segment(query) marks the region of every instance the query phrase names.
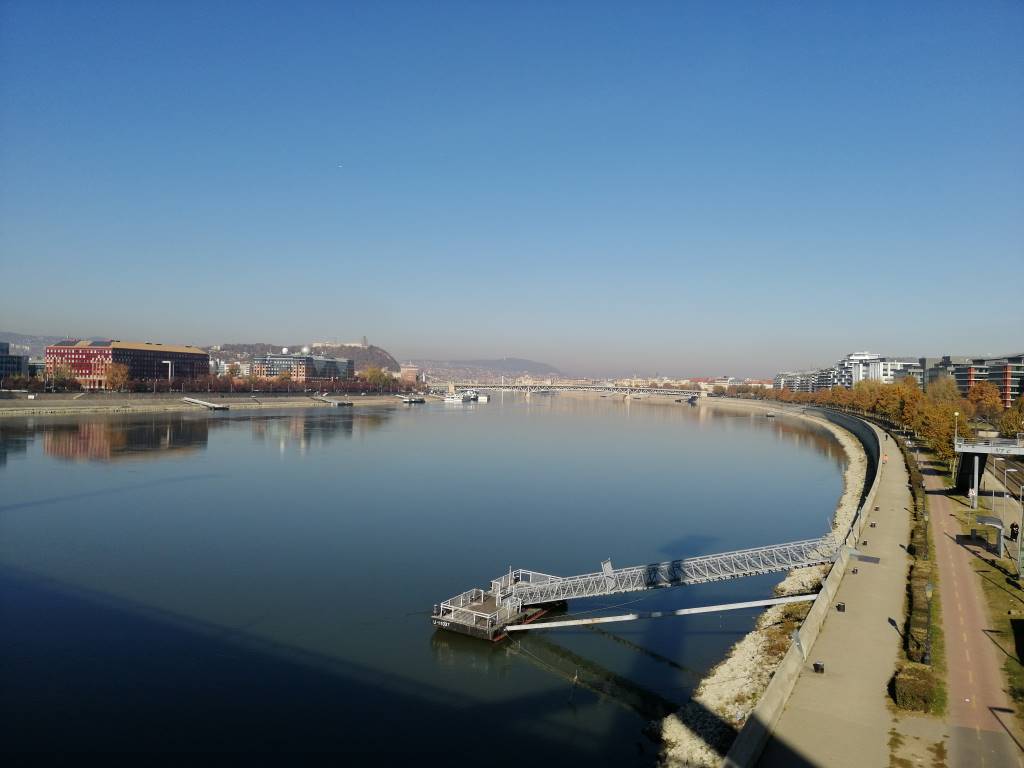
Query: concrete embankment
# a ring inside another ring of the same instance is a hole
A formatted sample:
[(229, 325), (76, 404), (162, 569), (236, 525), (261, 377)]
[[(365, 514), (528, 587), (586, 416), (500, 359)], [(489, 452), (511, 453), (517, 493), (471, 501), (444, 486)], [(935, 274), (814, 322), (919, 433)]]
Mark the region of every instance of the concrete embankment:
[[(721, 764), (723, 752), (728, 748), (730, 765), (752, 765), (764, 745), (768, 728), (777, 721), (803, 663), (803, 654), (779, 628), (788, 626), (795, 616), (792, 606), (775, 606), (763, 612), (754, 630), (737, 643), (723, 661), (701, 682), (689, 703), (660, 723), (665, 766), (715, 766)], [(709, 403), (709, 407), (764, 413), (770, 411), (807, 420), (831, 432), (847, 454), (848, 461), (844, 477), (844, 488), (833, 519), (833, 530), (839, 538), (855, 541), (862, 521), (857, 511), (869, 502), (877, 481), (878, 441), (872, 430), (861, 421), (839, 414), (732, 400)], [(804, 654), (811, 648), (846, 565), (844, 556), (835, 565), (797, 570), (789, 573), (776, 589), (777, 594), (800, 594), (822, 587), (820, 595), (803, 619), (799, 631)]]
[[(226, 406), (233, 410), (267, 410), (283, 408), (329, 408), (334, 406), (321, 400), (315, 400), (309, 394), (286, 395), (226, 395), (195, 393), (115, 395), (114, 394), (85, 394), (75, 399), (72, 395), (45, 395), (31, 401), (24, 397), (0, 399), (0, 418), (51, 415), (158, 413), (163, 412), (199, 412), (207, 410), (203, 406), (185, 402), (182, 397), (192, 397)], [(402, 405), (401, 401), (392, 395), (366, 396), (337, 394), (330, 398), (352, 403), (353, 407)]]

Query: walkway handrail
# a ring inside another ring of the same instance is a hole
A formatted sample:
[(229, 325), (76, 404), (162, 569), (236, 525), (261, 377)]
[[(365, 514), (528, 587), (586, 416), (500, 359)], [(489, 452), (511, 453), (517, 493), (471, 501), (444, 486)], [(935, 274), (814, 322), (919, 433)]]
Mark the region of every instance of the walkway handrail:
[(840, 548), (831, 534), (820, 538), (636, 566), (613, 569), (609, 562), (606, 568), (599, 572), (566, 577), (553, 577), (548, 581), (540, 583), (519, 582), (513, 586), (511, 598), (524, 605), (548, 603), (577, 598), (599, 596), (682, 585), (690, 585), (790, 570), (834, 561)]

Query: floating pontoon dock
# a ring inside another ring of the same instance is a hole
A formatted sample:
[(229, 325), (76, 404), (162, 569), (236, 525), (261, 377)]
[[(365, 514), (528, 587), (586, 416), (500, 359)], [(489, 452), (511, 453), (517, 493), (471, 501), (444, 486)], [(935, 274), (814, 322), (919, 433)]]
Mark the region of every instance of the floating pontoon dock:
[(432, 622), (435, 627), (493, 641), (505, 638), (507, 627), (534, 621), (548, 611), (563, 607), (568, 599), (600, 596), (711, 582), (784, 571), (832, 562), (838, 554), (839, 544), (829, 535), (822, 538), (617, 569), (613, 568), (610, 560), (604, 561), (600, 572), (562, 577), (526, 570), (513, 570), (491, 582), (490, 590), (470, 589), (433, 607)]

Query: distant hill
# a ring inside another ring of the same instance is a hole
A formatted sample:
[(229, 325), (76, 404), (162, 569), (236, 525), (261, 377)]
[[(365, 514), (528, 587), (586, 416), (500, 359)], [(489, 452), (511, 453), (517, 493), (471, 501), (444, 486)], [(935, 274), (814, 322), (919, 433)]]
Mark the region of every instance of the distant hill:
[[(376, 367), (395, 372), (400, 370), (399, 364), (392, 355), (382, 348), (371, 345), (348, 345), (317, 346), (311, 351), (318, 355), (340, 357), (353, 360), (356, 370), (360, 371), (372, 367)], [(219, 345), (219, 350), (211, 350), (211, 357), (229, 360), (240, 359), (244, 360), (273, 352), (277, 352), (286, 347), (291, 352), (298, 352), (304, 345), (284, 345), (261, 343), (228, 343)]]
[(526, 373), (531, 375), (556, 376), (562, 376), (561, 371), (551, 365), (526, 359), (514, 358), (502, 358), (500, 359), (468, 360), (450, 361), (454, 365), (459, 366), (485, 368), (505, 373)]
[(448, 361), (436, 360), (417, 360), (413, 362), (434, 379), (495, 381), (502, 377), (511, 378), (526, 376), (543, 379), (561, 377), (565, 375), (555, 367), (545, 363), (519, 358), (502, 358), (500, 359), (453, 360)]
[(34, 358), (42, 358), (46, 347), (69, 337), (63, 336), (30, 335), (4, 331), (0, 331), (0, 342), (10, 342), (12, 354), (28, 355)]

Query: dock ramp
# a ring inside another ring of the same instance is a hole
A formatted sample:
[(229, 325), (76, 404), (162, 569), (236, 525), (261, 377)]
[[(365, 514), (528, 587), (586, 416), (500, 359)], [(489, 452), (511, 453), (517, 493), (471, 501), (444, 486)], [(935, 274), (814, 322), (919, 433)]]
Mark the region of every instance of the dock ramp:
[(229, 410), (229, 406), (226, 404), (219, 404), (190, 397), (183, 397), (182, 401), (190, 404), (204, 407), (210, 410)]

